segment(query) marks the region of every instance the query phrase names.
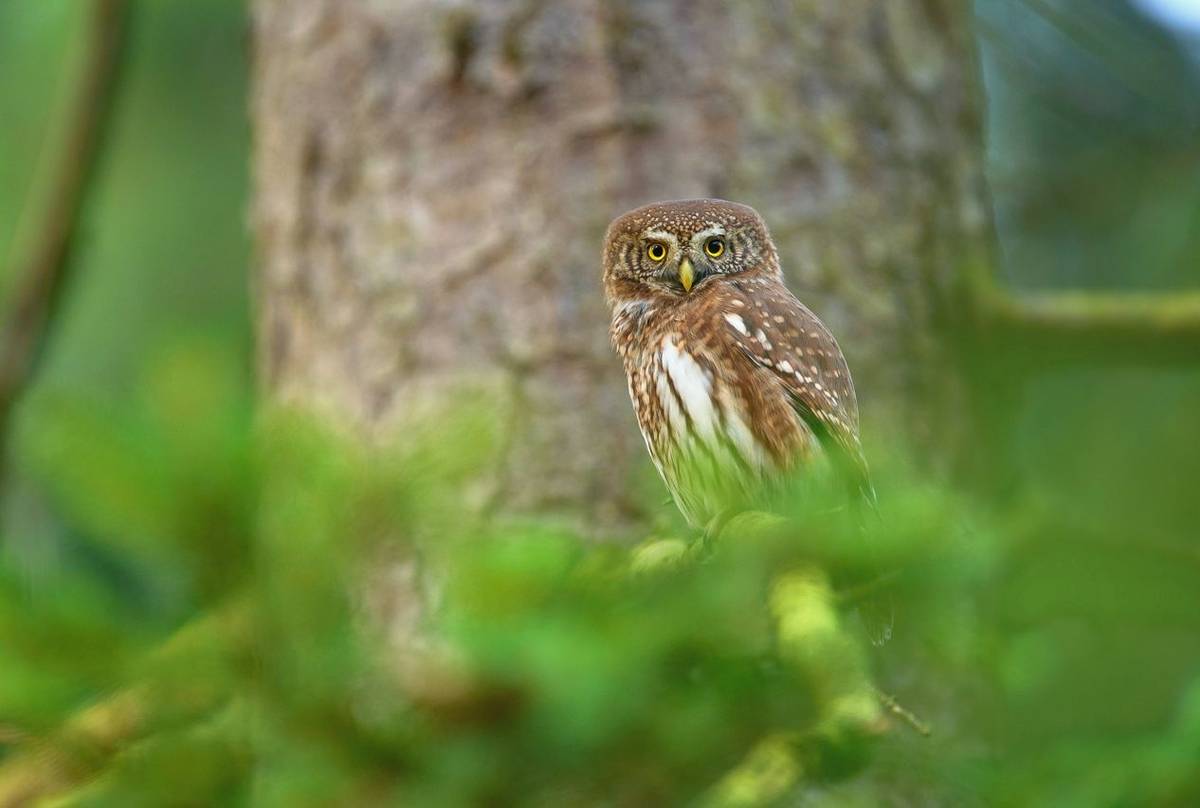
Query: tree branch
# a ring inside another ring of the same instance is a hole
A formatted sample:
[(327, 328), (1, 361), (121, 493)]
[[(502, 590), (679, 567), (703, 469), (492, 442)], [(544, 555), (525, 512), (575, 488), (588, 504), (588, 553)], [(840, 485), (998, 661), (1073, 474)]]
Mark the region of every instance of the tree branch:
[(1085, 293), (1057, 293), (999, 299), (990, 312), (993, 339), (1003, 340), (1007, 348), (1021, 351), (1025, 359), (1039, 367), (1063, 364), (1085, 364), (1194, 365), (1200, 355), (1200, 293), (1152, 295)]
[(250, 653), (254, 629), (253, 613), (245, 600), (236, 599), (222, 608), (185, 626), (147, 657), (143, 669), (150, 672), (145, 680), (124, 689), (74, 714), (51, 738), (25, 739), (17, 751), (0, 765), (0, 808), (14, 808), (65, 793), (88, 782), (107, 767), (114, 757), (134, 743), (168, 727), (186, 724), (217, 709), (230, 695), (221, 676), (195, 676), (197, 660), (220, 667), (236, 665), (239, 658)]
[(1, 465), (14, 406), (31, 379), (64, 290), (79, 228), (79, 218), (96, 165), (108, 121), (125, 45), (128, 11), (128, 0), (90, 0), (83, 53), (70, 86), (70, 98), (60, 126), (61, 138), (47, 159), (44, 174), (36, 184), (24, 221), (25, 232), (20, 234), (8, 274), (14, 283), (0, 328), (0, 461)]
[(1194, 366), (1200, 356), (1200, 291), (1154, 294), (1095, 292), (1064, 292), (1019, 294), (1003, 289), (990, 280), (979, 280), (970, 290), (970, 304), (974, 317), (970, 325), (986, 347), (1005, 353), (1020, 365), (1036, 371), (1065, 366), (1107, 366), (1124, 364), (1144, 366)]

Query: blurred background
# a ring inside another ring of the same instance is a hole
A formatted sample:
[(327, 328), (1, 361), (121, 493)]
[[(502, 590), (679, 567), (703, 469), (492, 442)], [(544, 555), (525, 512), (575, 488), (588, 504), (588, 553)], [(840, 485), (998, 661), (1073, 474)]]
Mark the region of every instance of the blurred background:
[[(17, 446), (6, 508), (8, 551), (21, 557), (35, 576), (75, 562), (88, 543), (70, 518), (64, 521), (57, 496), (73, 497), (73, 485), (54, 464), (54, 412), (82, 409), (113, 430), (144, 430), (145, 385), (150, 374), (186, 355), (219, 369), (232, 395), (247, 396), (251, 383), (248, 262), (245, 8), (238, 2), (140, 4), (131, 23), (126, 68), (81, 221), (77, 268), (39, 362), (36, 381), (11, 425)], [(3, 10), (3, 110), (0, 251), (15, 256), (19, 238), (30, 238), (35, 178), (55, 160), (56, 125), (69, 101), (68, 79), (83, 57), (85, 13), (81, 3), (65, 2), (5, 4)], [(70, 546), (61, 558), (50, 548)], [(165, 604), (147, 604), (154, 613)], [(2, 281), (11, 288), (11, 272)]]
[[(145, 653), (233, 588), (258, 508), (251, 431), (256, 386), (252, 313), (248, 13), (239, 0), (133, 2), (123, 71), (80, 223), (69, 279), (31, 378), (8, 425), (0, 554), (0, 761), (17, 761), (23, 741), (125, 682)], [(1200, 356), (1191, 361), (1074, 364), (1040, 371), (1021, 390), (1004, 433), (1020, 494), (959, 496), (950, 477), (920, 477), (915, 460), (884, 460), (884, 500), (891, 485), (912, 519), (952, 523), (965, 538), (933, 549), (902, 591), (897, 639), (874, 655), (881, 685), (936, 728), (930, 740), (898, 730), (883, 741), (865, 774), (810, 790), (790, 804), (887, 805), (1200, 805)], [(976, 0), (973, 28), (985, 87), (986, 159), (1001, 284), (1019, 291), (1098, 291), (1184, 298), (1200, 292), (1200, 5), (1188, 0)], [(86, 14), (79, 0), (0, 3), (0, 256), (13, 255), (29, 233), (31, 206), (80, 53)], [(198, 784), (194, 804), (287, 803), (302, 787), (243, 789), (233, 767)], [(465, 753), (426, 780), (428, 805), (478, 801), (443, 784), (480, 776)], [(876, 439), (889, 458), (909, 451)], [(12, 273), (0, 277), (0, 296), (13, 290)]]

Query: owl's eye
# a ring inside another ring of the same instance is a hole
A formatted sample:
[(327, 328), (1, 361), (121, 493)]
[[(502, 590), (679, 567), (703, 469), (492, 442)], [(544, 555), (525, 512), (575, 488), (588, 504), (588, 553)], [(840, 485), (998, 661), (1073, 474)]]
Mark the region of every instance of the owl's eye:
[(718, 237), (714, 237), (707, 240), (704, 247), (705, 252), (709, 257), (718, 258), (725, 252), (725, 244), (724, 240)]
[(660, 262), (664, 260), (667, 254), (667, 249), (663, 244), (656, 242), (652, 242), (647, 246), (646, 251), (647, 256), (654, 262)]

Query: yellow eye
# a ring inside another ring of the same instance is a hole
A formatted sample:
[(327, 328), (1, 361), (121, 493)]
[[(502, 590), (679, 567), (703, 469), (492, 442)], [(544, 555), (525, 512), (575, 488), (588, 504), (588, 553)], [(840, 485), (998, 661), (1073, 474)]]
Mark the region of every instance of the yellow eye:
[(660, 262), (664, 260), (667, 254), (667, 249), (662, 243), (652, 242), (647, 246), (646, 253), (649, 258), (655, 262)]
[(704, 248), (707, 255), (713, 258), (719, 258), (725, 251), (725, 242), (720, 238), (714, 237), (706, 241)]

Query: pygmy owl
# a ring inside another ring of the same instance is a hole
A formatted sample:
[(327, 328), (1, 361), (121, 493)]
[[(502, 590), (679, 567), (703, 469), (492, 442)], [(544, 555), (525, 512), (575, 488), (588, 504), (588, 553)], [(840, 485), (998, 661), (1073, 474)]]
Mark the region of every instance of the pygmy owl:
[(721, 200), (701, 199), (650, 204), (620, 216), (608, 227), (604, 248), (604, 286), (612, 313), (611, 339), (625, 366), (631, 398), (649, 454), (688, 523), (704, 529), (715, 518), (746, 507), (763, 507), (783, 483), (821, 459), (864, 496), (872, 496), (858, 433), (859, 421), (855, 390), (842, 351), (824, 324), (785, 287), (776, 249), (761, 217), (751, 207)]

